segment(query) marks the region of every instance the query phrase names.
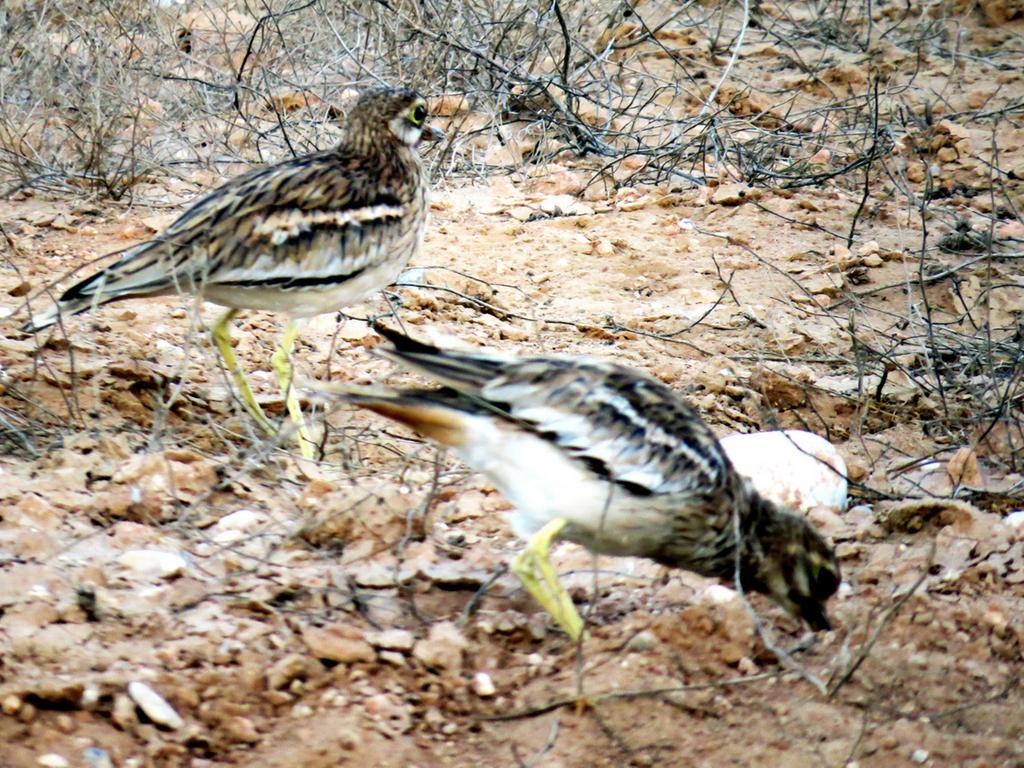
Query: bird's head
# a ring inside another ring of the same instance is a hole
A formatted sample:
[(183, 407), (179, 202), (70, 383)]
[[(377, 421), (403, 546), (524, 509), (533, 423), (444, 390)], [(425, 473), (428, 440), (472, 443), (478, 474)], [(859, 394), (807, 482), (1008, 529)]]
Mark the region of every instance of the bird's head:
[[(807, 520), (798, 515), (776, 508), (770, 514), (762, 516), (755, 526), (752, 539), (744, 554), (741, 573), (743, 587), (767, 594), (794, 616), (802, 619), (814, 630), (826, 630), (832, 628), (825, 609), (826, 602), (838, 589), (840, 582), (840, 569), (832, 548)], [(766, 506), (771, 503), (761, 500)]]
[[(405, 88), (378, 87), (364, 91), (349, 112), (347, 119), (347, 131), (350, 140), (375, 143), (384, 137), (411, 147), (418, 145), (421, 140), (437, 140), (445, 136), (440, 130), (428, 124), (429, 112), (425, 99), (413, 90)], [(382, 128), (386, 133), (382, 137)]]

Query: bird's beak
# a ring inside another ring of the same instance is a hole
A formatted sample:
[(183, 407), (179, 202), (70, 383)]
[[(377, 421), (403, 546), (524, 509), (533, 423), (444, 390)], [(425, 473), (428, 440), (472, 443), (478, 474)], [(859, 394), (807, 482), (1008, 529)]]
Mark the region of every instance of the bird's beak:
[(805, 620), (812, 630), (817, 631), (826, 631), (831, 629), (832, 625), (822, 605), (816, 602), (809, 600), (807, 602), (800, 604), (798, 608), (800, 617)]
[(438, 142), (446, 139), (447, 137), (443, 130), (433, 125), (427, 125), (422, 129), (420, 140), (422, 142)]

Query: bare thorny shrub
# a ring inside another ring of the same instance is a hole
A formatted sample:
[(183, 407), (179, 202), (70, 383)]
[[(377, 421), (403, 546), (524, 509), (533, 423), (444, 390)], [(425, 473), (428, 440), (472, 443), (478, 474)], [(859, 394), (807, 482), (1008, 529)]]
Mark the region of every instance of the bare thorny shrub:
[[(610, 188), (639, 183), (669, 183), (669, 189), (734, 180), (782, 191), (829, 184), (864, 195), (846, 234), (850, 247), (888, 201), (915, 215), (924, 235), (903, 289), (912, 293), (902, 311), (879, 314), (854, 287), (858, 267), (848, 268), (837, 316), (850, 331), (849, 366), (869, 388), (855, 393), (859, 407), (870, 408), (884, 389), (869, 384), (898, 371), (913, 383), (934, 419), (929, 431), (955, 443), (999, 435), (1009, 469), (1019, 466), (1022, 436), (1014, 430), (1020, 397), (1020, 334), (1013, 324), (1014, 245), (1005, 246), (984, 232), (947, 242), (941, 236), (963, 219), (962, 207), (978, 194), (992, 196), (987, 221), (1020, 217), (1012, 175), (998, 164), (999, 133), (1021, 113), (1019, 104), (994, 109), (995, 94), (972, 112), (935, 117), (948, 93), (923, 102), (914, 90), (923, 54), (957, 56), (961, 32), (956, 13), (972, 10), (966, 2), (887, 8), (876, 19), (847, 4), (754, 4), (526, 2), (267, 3), (211, 2), (182, 7), (124, 0), (104, 3), (11, 3), (4, 14), (0, 61), (0, 165), (6, 194), (38, 189), (121, 197), (164, 175), (231, 160), (264, 161), (334, 143), (337, 134), (331, 118), (344, 108), (347, 88), (381, 81), (411, 83), (432, 95), (459, 94), (442, 102), (456, 130), (437, 165), (449, 175), (507, 173), (569, 158)], [(948, 133), (950, 121), (991, 129), (992, 144), (969, 149), (991, 168), (989, 183), (965, 185), (906, 170), (933, 165), (935, 152), (963, 140)], [(756, 65), (757, 53), (768, 48), (789, 63), (767, 78)], [(935, 292), (960, 291), (952, 308), (935, 306)], [(993, 45), (992, 66), (1008, 66)]]

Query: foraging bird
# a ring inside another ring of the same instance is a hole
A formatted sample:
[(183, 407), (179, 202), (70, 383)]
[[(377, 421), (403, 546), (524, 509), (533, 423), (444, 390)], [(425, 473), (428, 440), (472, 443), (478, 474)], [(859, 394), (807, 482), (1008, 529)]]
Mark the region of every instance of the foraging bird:
[(246, 409), (269, 434), (275, 431), (256, 401), (230, 344), (230, 322), (241, 308), (287, 312), (293, 318), (272, 361), (281, 387), (286, 390), (289, 415), (299, 428), (299, 442), (305, 456), (312, 456), (312, 445), (306, 437), (298, 399), (291, 386), (292, 374), (289, 356), (298, 332), (296, 320), (335, 311), (362, 300), (394, 281), (422, 242), (427, 214), (427, 177), (416, 148), (421, 139), (438, 139), (441, 133), (427, 125), (428, 113), (424, 99), (410, 89), (377, 88), (364, 92), (348, 114), (344, 138), (337, 147), (246, 172), (203, 197), (158, 236), (131, 249), (114, 264), (67, 289), (52, 307), (32, 317), (22, 330), (35, 333), (66, 317), (121, 299), (189, 293), (229, 308), (212, 329), (213, 339), (242, 396)]
[(560, 357), (512, 358), (472, 352), (445, 351), (382, 328), (392, 345), (381, 349), (383, 355), (432, 378), (443, 387), (431, 389), (344, 388), (340, 397), (410, 426), (420, 434), (449, 447), (467, 464), (488, 476), (517, 509), (510, 515), (514, 533), (530, 541), (512, 566), (526, 587), (574, 640), (582, 632), (582, 621), (548, 559), (548, 549), (556, 536), (581, 544), (597, 554), (647, 557), (659, 563), (726, 580), (738, 579), (743, 589), (765, 593), (815, 630), (830, 628), (824, 605), (840, 584), (839, 567), (831, 547), (805, 519), (761, 497), (735, 470), (708, 425), (666, 385), (636, 370), (601, 360)]

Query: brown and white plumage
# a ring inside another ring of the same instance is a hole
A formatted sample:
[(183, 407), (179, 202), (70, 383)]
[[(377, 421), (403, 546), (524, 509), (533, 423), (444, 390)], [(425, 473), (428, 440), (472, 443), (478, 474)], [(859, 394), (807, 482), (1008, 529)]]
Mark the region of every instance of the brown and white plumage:
[(135, 246), (110, 266), (68, 288), (53, 305), (34, 315), (22, 329), (35, 333), (66, 317), (118, 300), (186, 293), (229, 308), (213, 328), (213, 339), (240, 392), (244, 406), (267, 433), (277, 432), (262, 410), (238, 364), (230, 342), (230, 322), (240, 308), (286, 312), (293, 318), (272, 360), (304, 456), (312, 456), (312, 444), (305, 431), (300, 405), (291, 387), (292, 369), (288, 358), (298, 330), (294, 320), (336, 311), (364, 299), (393, 282), (418, 248), (423, 238), (427, 214), (427, 177), (416, 148), (422, 138), (437, 138), (439, 134), (428, 126), (425, 100), (410, 89), (379, 88), (364, 92), (348, 114), (344, 139), (335, 148), (256, 169), (237, 177), (202, 198), (157, 237)]
[[(831, 548), (806, 520), (762, 498), (736, 473), (708, 425), (666, 385), (638, 371), (606, 361), (563, 357), (512, 358), (462, 351), (443, 351), (391, 331), (383, 331), (392, 343), (382, 354), (427, 375), (444, 386), (434, 389), (349, 391), (344, 398), (410, 426), (425, 436), (451, 447), (467, 464), (486, 474), (516, 507), (510, 520), (517, 535), (530, 539), (554, 518), (566, 520), (558, 535), (600, 554), (647, 557), (663, 564), (731, 581), (738, 571), (743, 588), (766, 593), (816, 630), (830, 626), (823, 606), (839, 585), (839, 569)], [(739, 523), (738, 551), (734, 514)]]
[(416, 148), (427, 120), (424, 100), (409, 89), (374, 89), (363, 94), (347, 117), (345, 135), (338, 147), (250, 171), (235, 178), (200, 199), (162, 233), (130, 250), (113, 264), (67, 289), (53, 306), (34, 316), (23, 329), (37, 332), (56, 322), (58, 314), (68, 316), (120, 299), (189, 293), (230, 308), (282, 311), (299, 318), (341, 309), (388, 285), (405, 266), (423, 238), (427, 211), (427, 179)]

